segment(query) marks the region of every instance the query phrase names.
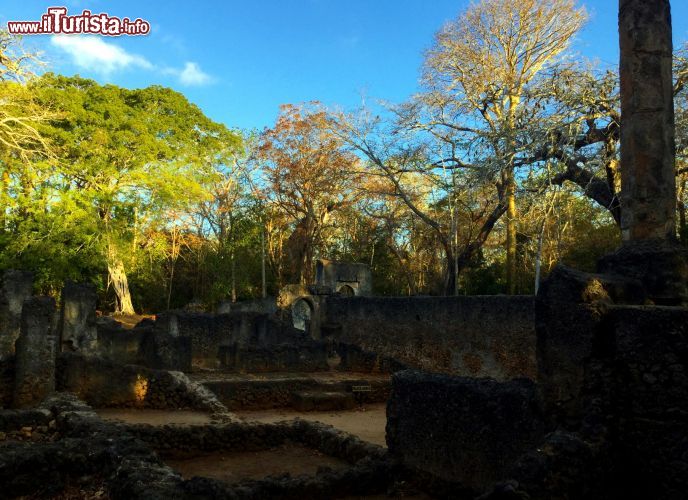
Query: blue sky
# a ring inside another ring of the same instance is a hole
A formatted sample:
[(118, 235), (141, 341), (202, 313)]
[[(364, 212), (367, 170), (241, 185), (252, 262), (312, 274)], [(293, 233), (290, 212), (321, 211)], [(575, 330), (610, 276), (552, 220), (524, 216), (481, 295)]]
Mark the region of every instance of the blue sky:
[[(139, 37), (98, 38), (84, 43), (69, 37), (56, 40), (47, 35), (26, 37), (28, 45), (42, 50), (51, 70), (68, 75), (75, 74), (128, 87), (139, 87), (155, 84), (170, 86), (182, 92), (211, 118), (237, 128), (261, 128), (273, 124), (280, 104), (316, 100), (349, 108), (357, 106), (363, 94), (369, 100), (382, 99), (394, 102), (402, 101), (415, 91), (423, 52), (432, 42), (433, 34), (448, 20), (455, 18), (468, 4), (468, 0), (243, 0), (207, 1), (71, 0), (64, 3), (29, 0), (4, 0), (0, 5), (0, 25), (15, 20), (39, 20), (49, 6), (65, 5), (73, 15), (85, 9), (114, 16), (145, 19), (152, 24), (151, 35)], [(588, 24), (575, 43), (575, 50), (583, 56), (597, 59), (604, 64), (615, 64), (618, 57), (617, 0), (583, 0), (590, 14)], [(688, 40), (688, 1), (673, 0), (674, 37), (677, 44)]]

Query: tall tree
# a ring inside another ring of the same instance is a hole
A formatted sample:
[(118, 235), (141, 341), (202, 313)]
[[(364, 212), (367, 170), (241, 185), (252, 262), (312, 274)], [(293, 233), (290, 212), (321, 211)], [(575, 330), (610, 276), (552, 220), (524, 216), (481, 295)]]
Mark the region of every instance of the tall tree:
[[(541, 74), (556, 63), (586, 19), (585, 9), (577, 7), (574, 0), (483, 0), (468, 8), (456, 21), (449, 23), (437, 34), (434, 46), (427, 52), (423, 77), (427, 90), (418, 97), (428, 114), (428, 120), (421, 125), (451, 144), (454, 151), (457, 143), (480, 144), (490, 159), (489, 168), (494, 169), (496, 177), (494, 181), (499, 201), (506, 211), (507, 292), (515, 293), (516, 249), (516, 158), (518, 154), (518, 130), (529, 118), (532, 104), (528, 102), (531, 89)], [(461, 156), (453, 155), (448, 160), (459, 169), (465, 162)]]
[(286, 244), (290, 267), (290, 279), (299, 283), (310, 283), (314, 277), (314, 259), (325, 230), (334, 213), (353, 202), (358, 175), (356, 171), (357, 159), (345, 150), (343, 142), (330, 131), (327, 114), (315, 102), (304, 106), (284, 105), (274, 127), (263, 132), (255, 157), (263, 166), (268, 196), (281, 212), (287, 215), (291, 221), (293, 229)]
[(204, 186), (217, 174), (216, 166), (229, 163), (241, 143), (240, 137), (210, 120), (179, 93), (157, 86), (134, 90), (130, 90), (111, 85), (102, 86), (93, 81), (75, 77), (70, 78), (48, 74), (40, 79), (35, 88), (39, 102), (57, 107), (65, 112), (65, 117), (41, 128), (41, 132), (52, 140), (59, 149), (60, 161), (55, 164), (56, 174), (51, 181), (59, 193), (62, 207), (69, 203), (78, 208), (74, 216), (83, 217), (85, 227), (95, 228), (96, 234), (90, 236), (99, 242), (117, 300), (116, 312), (134, 313), (127, 277), (124, 242), (133, 239), (134, 231), (155, 214), (187, 205), (192, 200), (208, 196)]

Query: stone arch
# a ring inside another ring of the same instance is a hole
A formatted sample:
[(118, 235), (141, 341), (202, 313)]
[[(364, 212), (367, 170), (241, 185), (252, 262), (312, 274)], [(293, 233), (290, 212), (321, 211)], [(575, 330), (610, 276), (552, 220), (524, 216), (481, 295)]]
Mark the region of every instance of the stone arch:
[(338, 290), (338, 292), (341, 296), (346, 297), (354, 297), (356, 294), (354, 288), (349, 285), (346, 285), (346, 284), (341, 286)]
[(311, 331), (310, 326), (313, 319), (315, 308), (311, 301), (304, 297), (302, 297), (295, 300), (291, 305), (291, 309), (292, 323), (295, 328), (304, 331)]

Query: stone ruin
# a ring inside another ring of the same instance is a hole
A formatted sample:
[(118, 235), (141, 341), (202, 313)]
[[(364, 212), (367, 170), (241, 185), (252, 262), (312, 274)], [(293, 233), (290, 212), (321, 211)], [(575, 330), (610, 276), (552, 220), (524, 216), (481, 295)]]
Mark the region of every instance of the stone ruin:
[[(5, 272), (0, 291), (0, 402), (0, 429), (0, 479), (4, 497), (61, 495), (77, 483), (94, 496), (116, 498), (330, 498), (376, 495), (479, 499), (687, 498), (688, 478), (688, 255), (674, 240), (671, 84), (671, 33), (667, 0), (621, 0), (619, 21), (621, 38), (623, 246), (600, 261), (598, 273), (585, 273), (559, 266), (549, 276), (536, 297), (370, 297), (370, 274), (361, 266), (321, 261), (314, 286), (289, 285), (275, 300), (228, 306), (215, 314), (170, 310), (127, 331), (113, 321), (95, 319), (94, 290), (74, 284), (65, 286), (59, 313), (52, 298), (31, 297), (31, 275), (15, 271)], [(183, 478), (168, 465), (173, 457), (229, 450), (256, 452), (290, 443), (341, 461), (341, 469), (320, 468), (314, 475), (268, 477), (231, 483), (205, 477)], [(233, 409), (295, 405), (311, 409), (325, 393), (351, 394), (352, 388), (365, 384), (368, 401), (387, 401), (386, 449), (324, 425), (301, 421), (261, 424), (238, 419)], [(200, 409), (211, 415), (211, 423), (182, 427), (104, 422), (91, 407)], [(312, 377), (255, 378), (266, 372), (337, 373), (345, 378), (325, 384)]]
[(362, 296), (367, 296), (372, 295), (372, 277), (370, 268), (367, 264), (322, 260), (318, 260), (316, 264), (316, 286), (328, 289), (345, 297)]

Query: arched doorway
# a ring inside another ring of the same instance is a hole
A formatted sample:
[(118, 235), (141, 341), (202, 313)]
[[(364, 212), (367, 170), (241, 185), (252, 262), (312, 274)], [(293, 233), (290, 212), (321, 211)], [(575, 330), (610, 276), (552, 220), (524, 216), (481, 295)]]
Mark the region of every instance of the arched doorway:
[(292, 323), (295, 328), (303, 331), (307, 331), (311, 321), (313, 313), (313, 308), (309, 301), (302, 298), (296, 300), (292, 305)]
[(339, 288), (338, 293), (343, 297), (353, 297), (355, 296), (355, 292), (353, 288), (348, 285), (344, 285)]

